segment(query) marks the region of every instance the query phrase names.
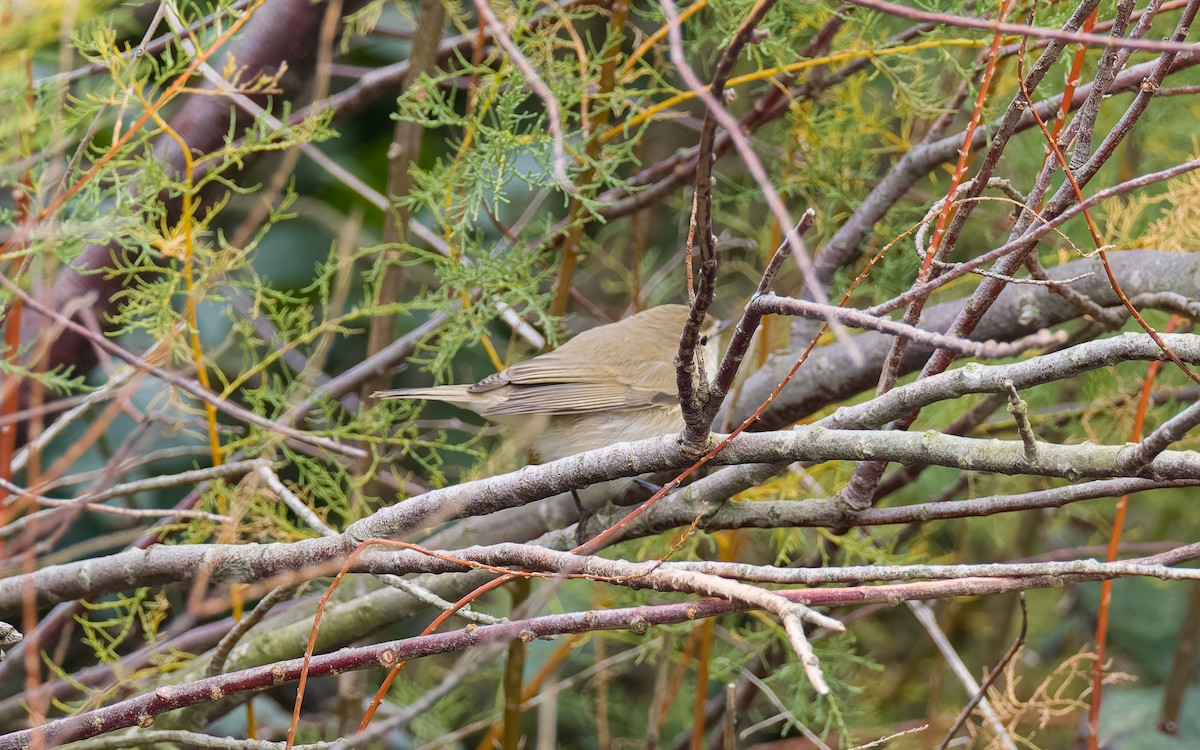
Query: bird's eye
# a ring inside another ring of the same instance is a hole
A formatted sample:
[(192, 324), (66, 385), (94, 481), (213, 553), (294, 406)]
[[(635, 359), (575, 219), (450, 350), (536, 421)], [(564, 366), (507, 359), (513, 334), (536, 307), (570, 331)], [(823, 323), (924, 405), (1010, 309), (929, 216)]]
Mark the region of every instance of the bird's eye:
[(699, 340), (700, 345), (702, 346), (706, 346), (708, 342), (708, 336), (706, 335), (702, 335)]

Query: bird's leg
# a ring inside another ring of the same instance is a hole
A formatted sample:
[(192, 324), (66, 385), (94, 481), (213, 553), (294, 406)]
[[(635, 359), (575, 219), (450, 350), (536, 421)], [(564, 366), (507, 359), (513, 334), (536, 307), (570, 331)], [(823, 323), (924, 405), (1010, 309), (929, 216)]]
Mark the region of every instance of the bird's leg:
[(570, 492), (579, 515), (577, 520), (575, 536), (577, 546), (583, 546), (586, 542), (590, 540), (590, 536), (587, 532), (586, 527), (588, 522), (594, 514), (594, 511), (588, 510), (584, 505), (577, 491), (573, 488)]

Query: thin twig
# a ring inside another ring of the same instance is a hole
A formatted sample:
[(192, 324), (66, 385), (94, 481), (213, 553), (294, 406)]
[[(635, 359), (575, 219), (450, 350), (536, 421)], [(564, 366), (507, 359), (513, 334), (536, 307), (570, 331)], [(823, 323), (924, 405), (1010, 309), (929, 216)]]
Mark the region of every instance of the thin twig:
[(35, 299), (12, 281), (0, 274), (0, 284), (31, 308), (48, 318), (63, 322), (64, 327), (83, 337), (94, 345), (112, 356), (121, 359), (137, 369), (148, 373), (241, 420), (271, 432), (276, 432), (301, 442), (308, 443), (335, 453), (353, 458), (365, 457), (365, 451), (327, 438), (287, 426), (261, 416), (231, 401), (224, 399), (201, 387), (193, 381), (163, 368), (127, 351), (104, 336), (96, 334), (92, 330)]
[(491, 33), (495, 42), (500, 46), (523, 74), (525, 82), (542, 101), (546, 111), (552, 143), (552, 173), (557, 181), (568, 194), (577, 194), (578, 188), (568, 174), (567, 154), (562, 117), (558, 100), (533, 67), (516, 46), (504, 25), (499, 22), (487, 0), (475, 0), (474, 4), (477, 12)]
[(1028, 405), (1020, 396), (1015, 386), (1011, 380), (1006, 380), (1004, 384), (1008, 397), (1008, 409), (1013, 418), (1025, 449), (1025, 455), (1030, 460), (1035, 460), (1037, 455), (1037, 441), (1028, 419)]
[(1027, 609), (1025, 596), (1023, 592), (1018, 595), (1021, 613), (1021, 626), (1018, 636), (1004, 655), (984, 679), (977, 690), (958, 715), (939, 744), (936, 750), (945, 750), (954, 737), (969, 717), (972, 711), (982, 702), (989, 687), (998, 679), (1008, 665), (1021, 649), (1025, 642), (1028, 623)]
[(939, 651), (946, 660), (951, 669), (967, 691), (973, 695), (979, 695), (978, 705), (986, 723), (998, 742), (1007, 750), (1016, 750), (1015, 745), (1004, 726), (990, 704), (982, 694), (980, 688), (938, 624), (932, 608), (923, 602), (911, 601), (906, 602), (920, 624), (924, 627)]

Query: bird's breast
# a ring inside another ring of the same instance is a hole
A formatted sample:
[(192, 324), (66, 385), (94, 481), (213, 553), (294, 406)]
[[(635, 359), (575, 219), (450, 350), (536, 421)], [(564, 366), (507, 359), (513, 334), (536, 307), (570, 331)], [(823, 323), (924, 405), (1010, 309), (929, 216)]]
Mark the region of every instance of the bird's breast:
[(586, 451), (602, 448), (617, 443), (641, 440), (679, 431), (683, 426), (681, 411), (677, 403), (638, 410), (555, 416), (547, 420), (543, 429), (529, 437), (531, 450), (540, 462), (547, 462)]

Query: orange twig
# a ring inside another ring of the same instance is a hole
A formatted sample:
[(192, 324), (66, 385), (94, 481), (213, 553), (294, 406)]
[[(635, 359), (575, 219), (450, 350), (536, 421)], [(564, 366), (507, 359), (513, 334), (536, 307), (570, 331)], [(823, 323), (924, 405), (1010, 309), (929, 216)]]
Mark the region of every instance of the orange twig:
[[(1103, 687), (1105, 650), (1111, 605), (1112, 580), (1103, 580), (1101, 584), (1101, 593), (1097, 616), (1096, 633), (1096, 657), (1093, 667), (1093, 678), (1088, 717), (1088, 739), (1091, 750), (1098, 748), (1099, 735), (1098, 728)], [(1150, 404), (1153, 386), (1162, 363), (1156, 360), (1149, 364), (1142, 385), (1131, 436), (1131, 442), (1139, 442), (1143, 436), (1144, 420)], [(1118, 499), (1106, 556), (1108, 563), (1116, 560), (1130, 495), (1123, 495)], [(1170, 334), (1182, 320), (1177, 316), (1172, 316), (1164, 331)]]
[[(1073, 95), (1080, 79), (1083, 65), (1088, 49), (1086, 45), (1081, 44), (1077, 47), (1067, 79), (1064, 86), (1059, 109), (1051, 128), (1051, 136), (1056, 139), (1065, 123), (1066, 117), (1073, 99)], [(1098, 5), (1084, 22), (1081, 30), (1085, 33), (1090, 33), (1094, 30), (1099, 8)], [(1048, 149), (1042, 163), (1052, 155), (1052, 151)]]
[[(22, 304), (20, 300), (15, 300), (10, 306), (5, 317), (5, 355), (13, 364), (17, 363), (19, 351)], [(11, 465), (16, 441), (16, 424), (6, 422), (0, 429), (0, 477), (12, 481)], [(19, 409), (19, 388), (12, 387), (8, 389), (0, 409), (0, 414), (5, 416), (13, 414)], [(0, 489), (0, 502), (8, 496), (7, 491)], [(8, 519), (0, 515), (0, 526), (4, 525)], [(11, 377), (19, 377), (14, 373)]]
[[(575, 634), (570, 636), (554, 650), (533, 676), (524, 685), (521, 696), (522, 703), (531, 700), (580, 643), (590, 635), (587, 634)], [(503, 724), (497, 720), (489, 727), (488, 731), (476, 746), (477, 750), (489, 750), (495, 747), (499, 740)]]
[[(1124, 293), (1112, 269), (1097, 226), (1090, 212), (1085, 208), (1082, 213), (1111, 286), (1127, 311), (1139, 325), (1163, 351), (1165, 355), (1185, 373), (1194, 382), (1200, 385), (1200, 376), (1187, 365), (1166, 343), (1161, 336), (1141, 315)], [(1076, 195), (1077, 199), (1081, 204), (1085, 202), (1081, 187), (1075, 178), (1064, 155), (1042, 119), (1038, 114), (1023, 80), (1019, 77), (1022, 92), (1030, 106), (1028, 110), (1037, 123), (1064, 172)]]
[[(255, 0), (208, 48), (199, 51), (186, 69), (176, 78), (137, 120), (133, 123), (85, 173), (32, 219), (35, 224), (58, 210), (100, 172), (151, 118), (172, 98), (183, 90), (187, 82), (200, 66), (239, 31), (267, 0)], [(25, 234), (21, 232), (14, 232), (12, 237), (0, 246), (0, 255), (9, 251)]]
[[(970, 145), (983, 116), (983, 111), (999, 57), (999, 52), (1002, 35), (996, 31), (988, 53), (988, 60), (981, 81), (978, 95), (968, 123), (964, 131), (963, 145), (960, 149), (957, 163), (926, 254), (918, 275), (918, 284), (927, 281), (933, 261), (937, 255), (954, 206), (953, 198), (971, 162), (973, 152)], [(999, 21), (1003, 22), (1011, 8), (1012, 0), (1003, 0), (999, 12)]]
[[(211, 390), (207, 369), (204, 360), (197, 322), (197, 304), (193, 277), (195, 248), (193, 218), (194, 207), (193, 202), (194, 163), (188, 143), (152, 108), (150, 114), (169, 137), (176, 141), (182, 152), (185, 165), (185, 185), (181, 199), (182, 205), (180, 221), (184, 240), (184, 253), (182, 273), (185, 285), (185, 313), (189, 330), (190, 345), (199, 383), (206, 390)], [(219, 466), (222, 462), (222, 454), (217, 426), (216, 406), (210, 401), (204, 401), (212, 465)], [(217, 509), (221, 513), (225, 513), (226, 509)]]
[[(1097, 750), (1099, 745), (1098, 729), (1104, 669), (1103, 664), (1111, 598), (1111, 581), (1102, 582), (1101, 601), (1097, 617), (1097, 652), (1093, 675), (1093, 687), (1088, 718), (1088, 742), (1090, 750)], [(1163, 340), (1157, 331), (1151, 327), (1134, 307), (1122, 289), (1114, 274), (1097, 227), (1089, 211), (1084, 210), (1083, 215), (1110, 284), (1125, 308), (1170, 360), (1174, 363), (1194, 382), (1200, 384), (1200, 378)], [(1030, 111), (1047, 140), (1048, 146), (1061, 166), (1079, 201), (1084, 202), (1082, 191), (1056, 141), (1033, 107)], [(1155, 362), (1148, 367), (1135, 419), (1133, 441), (1140, 440), (1151, 388), (1161, 363)], [(1115, 560), (1128, 504), (1128, 495), (1121, 497), (1118, 502), (1108, 549), (1108, 561)], [(1022, 93), (1031, 106), (1032, 100), (1022, 81)], [(1166, 327), (1168, 332), (1178, 324), (1174, 315)]]

